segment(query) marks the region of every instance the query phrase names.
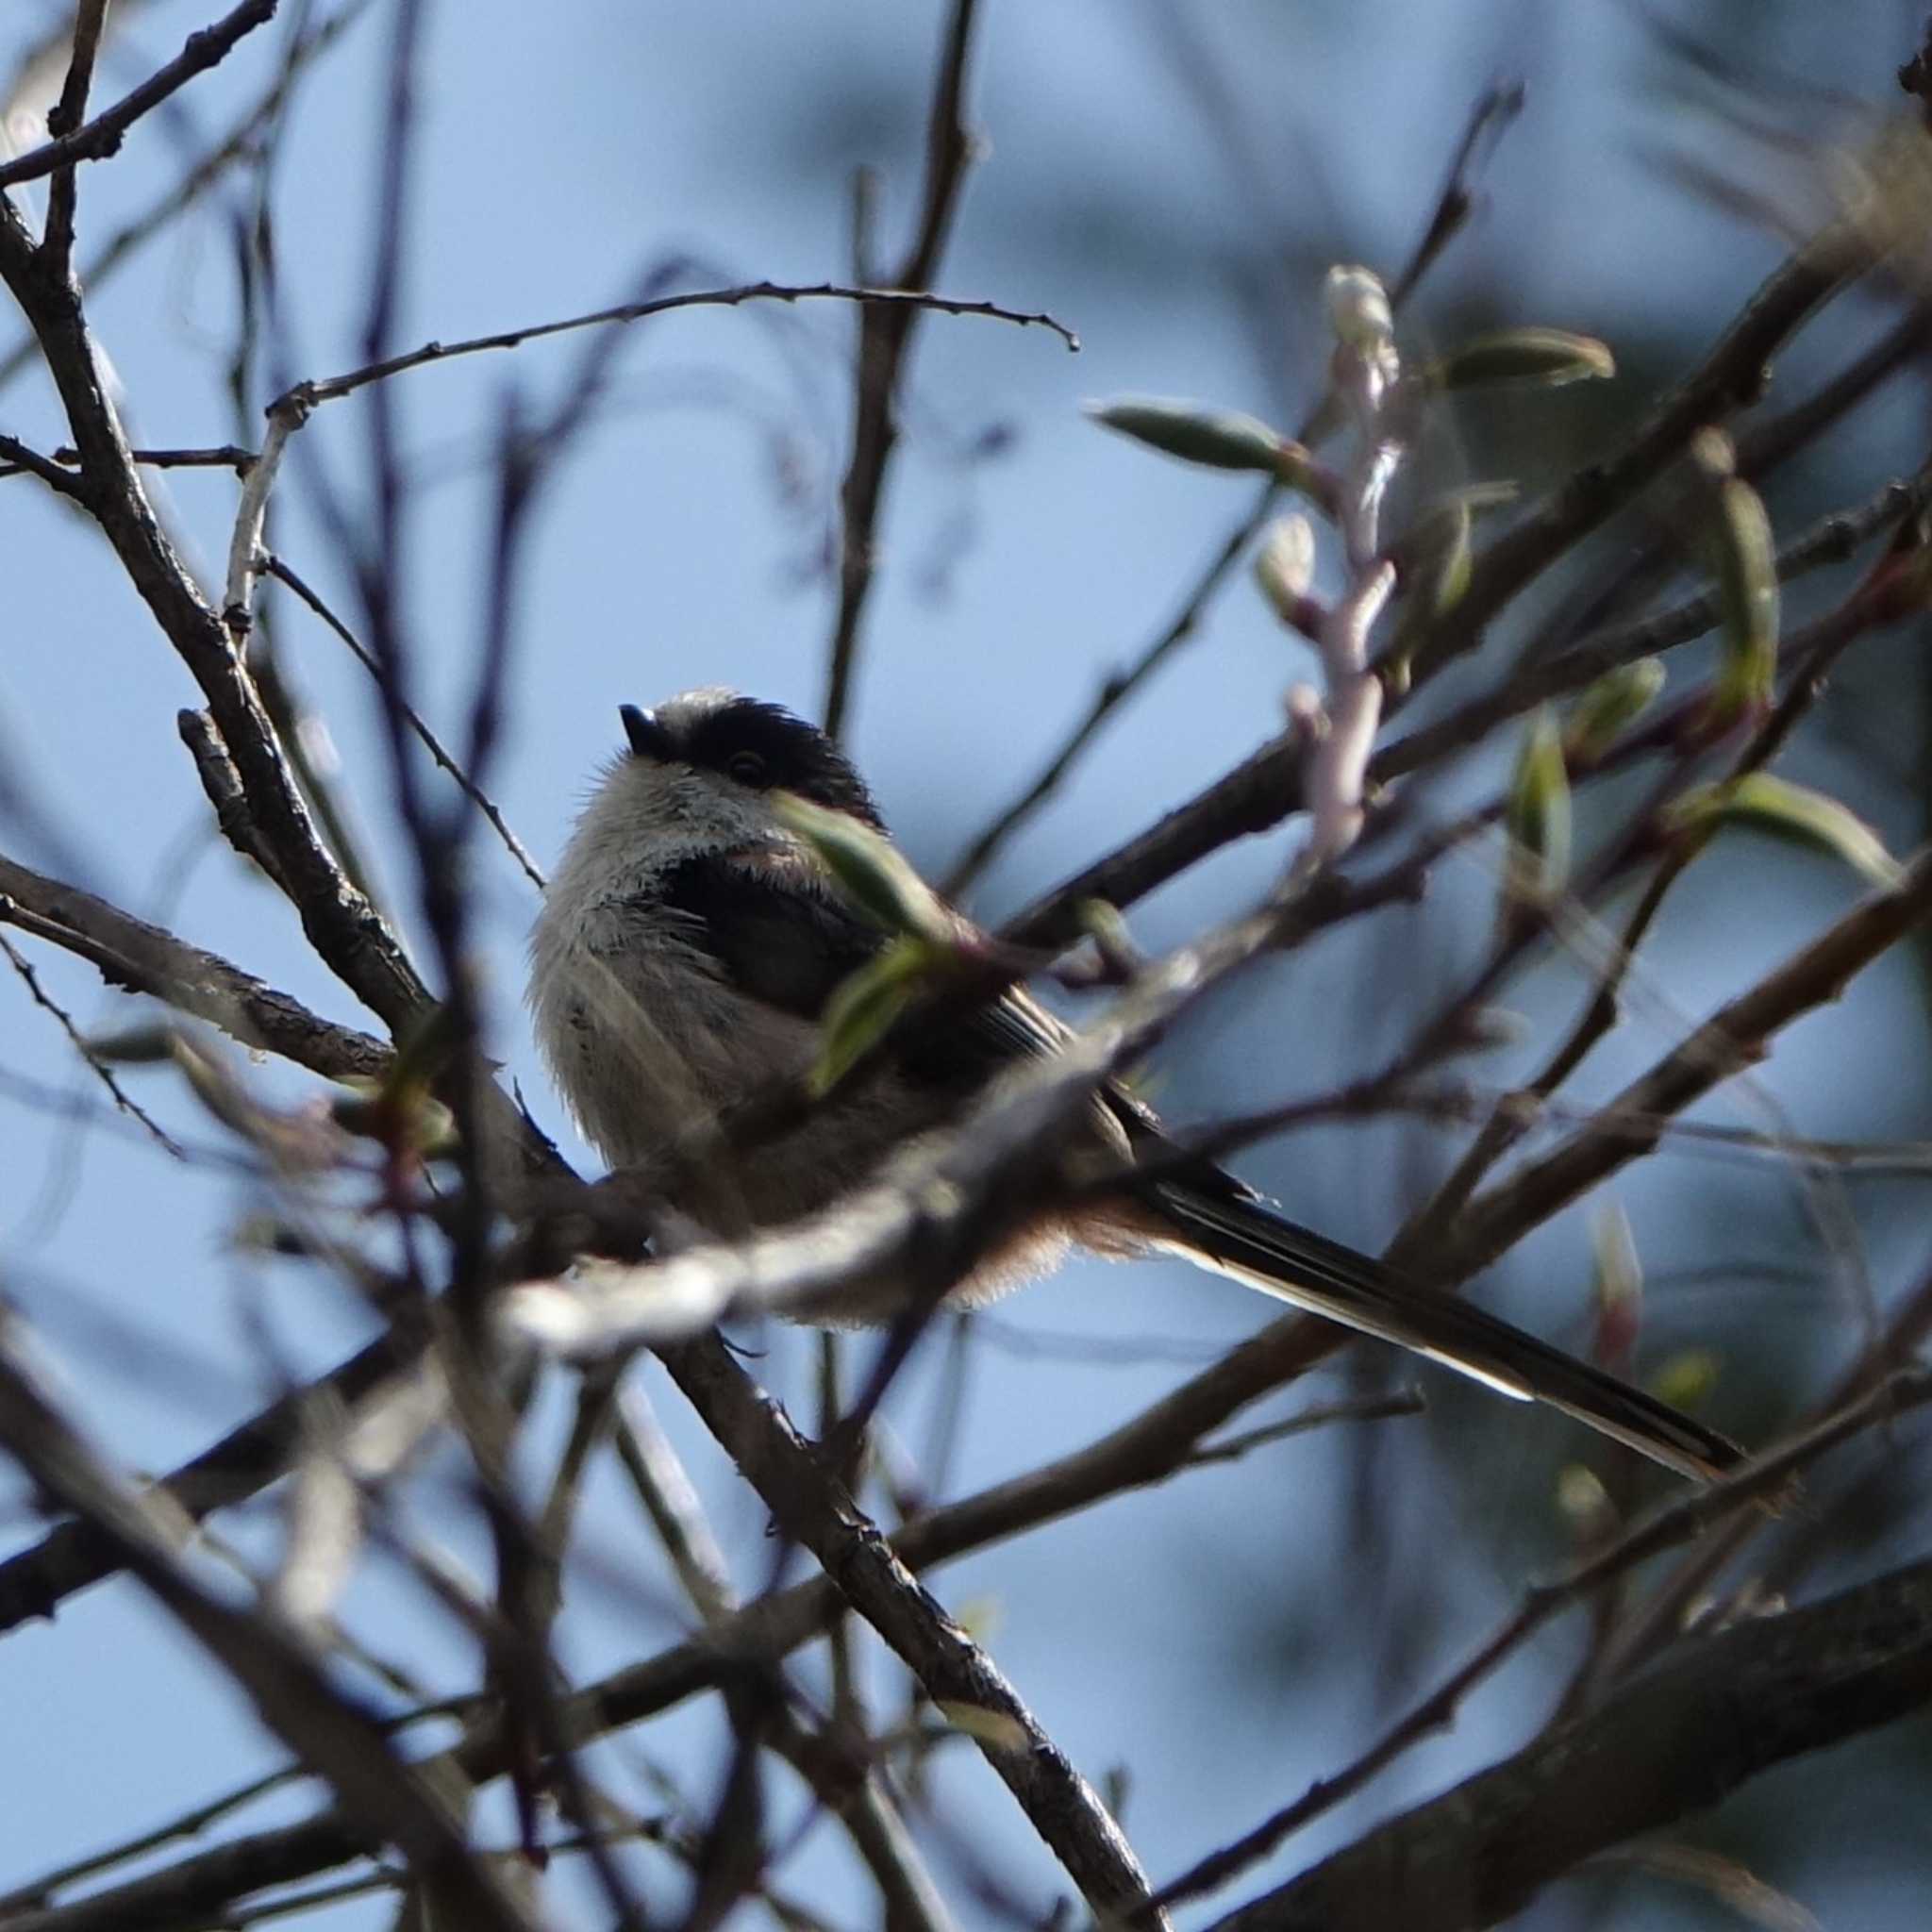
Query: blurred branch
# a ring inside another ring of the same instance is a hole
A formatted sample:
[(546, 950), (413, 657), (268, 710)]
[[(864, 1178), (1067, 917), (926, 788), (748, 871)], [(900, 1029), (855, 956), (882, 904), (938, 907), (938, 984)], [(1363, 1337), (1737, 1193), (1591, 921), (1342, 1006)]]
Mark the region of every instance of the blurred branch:
[(1496, 147), (1523, 109), (1526, 92), (1519, 80), (1488, 87), (1475, 102), (1447, 170), (1442, 188), (1411, 257), (1390, 288), (1391, 303), (1399, 309), (1476, 209), (1475, 180)]
[[(172, 1547), (167, 1518), (105, 1465), (43, 1395), (19, 1358), (15, 1324), (0, 1320), (0, 1442), (43, 1492), (88, 1523), (114, 1547), (118, 1557), (249, 1697), (265, 1724), (333, 1788), (348, 1812), (359, 1820), (369, 1844), (395, 1844), (420, 1877), (472, 1926), (504, 1932), (533, 1932), (533, 1924), (471, 1852), (444, 1804), (417, 1771), (397, 1759), (377, 1725), (332, 1687), (323, 1667), (278, 1625), (256, 1609), (236, 1607), (199, 1580)], [(14, 1924), (29, 1927), (38, 1914), (26, 1914)]]
[(1358, 1791), (1398, 1757), (1451, 1724), (1466, 1697), (1551, 1619), (1629, 1570), (1756, 1502), (1774, 1507), (1790, 1493), (1794, 1476), (1833, 1448), (1932, 1400), (1932, 1369), (1902, 1370), (1878, 1388), (1783, 1447), (1751, 1460), (1710, 1484), (1674, 1498), (1559, 1581), (1532, 1590), (1520, 1608), (1464, 1663), (1342, 1772), (1318, 1780), (1305, 1795), (1163, 1888), (1158, 1900), (1168, 1906), (1216, 1889), (1274, 1853), (1289, 1837)]
[(1908, 864), (1897, 888), (1871, 895), (1799, 953), (1730, 1002), (1604, 1107), (1600, 1114), (1557, 1149), (1475, 1197), (1442, 1235), (1431, 1257), (1431, 1272), (1445, 1281), (1462, 1280), (1490, 1264), (1517, 1240), (1630, 1160), (1655, 1148), (1660, 1136), (1659, 1120), (1677, 1113), (1723, 1082), (1764, 1058), (1774, 1036), (1803, 1015), (1840, 996), (1852, 977), (1932, 914), (1932, 849)]
[(179, 54), (110, 108), (82, 126), (62, 134), (9, 161), (0, 161), (0, 191), (41, 177), (79, 161), (100, 159), (118, 152), (128, 127), (192, 79), (219, 64), (244, 37), (272, 19), (279, 0), (243, 0), (223, 20), (190, 35)]
[(1932, 1698), (1932, 1562), (1904, 1568), (1805, 1608), (1745, 1622), (1713, 1636), (1692, 1638), (1645, 1677), (1591, 1714), (1541, 1735), (1517, 1755), (1383, 1824), (1284, 1885), (1216, 1922), (1211, 1932), (1375, 1932), (1395, 1924), (1411, 1932), (1453, 1932), (1498, 1924), (1595, 1852), (1707, 1809), (1774, 1764), (1905, 1717)]
[[(824, 726), (835, 740), (843, 734), (861, 620), (874, 578), (875, 532), (888, 471), (897, 436), (895, 400), (919, 307), (903, 304), (861, 309), (858, 342), (854, 427), (850, 458), (841, 491), (839, 606), (829, 648)], [(928, 120), (922, 214), (917, 232), (893, 281), (904, 291), (929, 290), (947, 241), (974, 146), (963, 118), (968, 64), (978, 0), (952, 0)]]

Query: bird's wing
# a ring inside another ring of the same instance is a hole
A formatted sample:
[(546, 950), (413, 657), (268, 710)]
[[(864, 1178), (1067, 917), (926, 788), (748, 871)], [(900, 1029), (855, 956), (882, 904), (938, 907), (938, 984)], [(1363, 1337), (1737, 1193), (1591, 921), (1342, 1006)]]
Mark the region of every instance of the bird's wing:
[[(690, 942), (708, 956), (722, 977), (742, 995), (802, 1020), (817, 1023), (837, 988), (887, 946), (889, 937), (812, 874), (773, 869), (727, 856), (696, 856), (669, 870), (652, 889), (656, 904), (687, 919)], [(1056, 1052), (1067, 1036), (1062, 1024), (1028, 995), (1015, 990), (937, 1025), (912, 1025), (896, 1053), (897, 1065), (908, 1080), (941, 1093), (968, 1095), (1008, 1065)]]

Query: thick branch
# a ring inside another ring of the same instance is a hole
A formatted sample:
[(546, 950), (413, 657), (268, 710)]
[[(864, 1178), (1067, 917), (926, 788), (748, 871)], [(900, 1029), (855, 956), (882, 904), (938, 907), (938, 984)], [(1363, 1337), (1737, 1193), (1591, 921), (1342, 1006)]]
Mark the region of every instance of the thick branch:
[(664, 1352), (665, 1366), (788, 1533), (812, 1551), (842, 1594), (913, 1671), (933, 1701), (988, 1714), (997, 1724), (974, 1733), (981, 1751), (1098, 1914), (1106, 1916), (1146, 1904), (1151, 1890), (1129, 1845), (1100, 1800), (1042, 1728), (994, 1663), (924, 1589), (874, 1527), (828, 1477), (818, 1457), (780, 1411), (733, 1361), (722, 1342), (712, 1338)]
[(394, 1031), (420, 1014), (430, 1004), (427, 991), (376, 911), (347, 879), (320, 840), (249, 675), (217, 613), (202, 595), (167, 537), (149, 501), (105, 387), (76, 288), (64, 270), (51, 270), (36, 252), (16, 210), (0, 199), (0, 271), (35, 331), (64, 407), (81, 463), (82, 496), (137, 591), (207, 696), (211, 716), (242, 778), (258, 830), (273, 847), (308, 936), (321, 958)]
[(20, 1366), (0, 1323), (0, 1442), (42, 1492), (91, 1524), (114, 1545), (120, 1559), (250, 1698), (265, 1724), (336, 1790), (346, 1812), (361, 1822), (369, 1848), (391, 1842), (402, 1849), (411, 1867), (470, 1925), (505, 1932), (529, 1932), (532, 1923), (492, 1878), (483, 1859), (474, 1857), (450, 1809), (416, 1770), (400, 1762), (374, 1721), (334, 1689), (324, 1667), (274, 1621), (208, 1589), (177, 1555), (162, 1527), (166, 1519), (94, 1455)]
[(380, 1075), (391, 1062), (391, 1051), (384, 1042), (365, 1033), (326, 1021), (295, 1000), (229, 962), (77, 888), (51, 879), (0, 855), (0, 923), (12, 924), (91, 962), (109, 984), (155, 998), (213, 1024), (249, 1047), (273, 1052), (328, 1078)]
[(1708, 1808), (1746, 1781), (1781, 1761), (1899, 1719), (1932, 1699), (1932, 1561), (1911, 1566), (1807, 1608), (1747, 1622), (1713, 1637), (1690, 1639), (1654, 1671), (1595, 1712), (1540, 1737), (1520, 1754), (1386, 1824), (1293, 1880), (1218, 1922), (1214, 1932), (1452, 1932), (1498, 1924), (1594, 1853)]

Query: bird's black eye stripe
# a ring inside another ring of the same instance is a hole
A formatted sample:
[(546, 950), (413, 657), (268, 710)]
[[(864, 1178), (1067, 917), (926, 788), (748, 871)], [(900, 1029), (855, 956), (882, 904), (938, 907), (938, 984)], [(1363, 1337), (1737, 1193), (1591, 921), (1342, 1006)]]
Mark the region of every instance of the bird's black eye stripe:
[(881, 824), (875, 807), (861, 779), (838, 747), (817, 727), (774, 705), (739, 697), (694, 720), (684, 731), (676, 755), (695, 767), (711, 770), (740, 784), (760, 790), (786, 789), (822, 805), (850, 812), (874, 826)]

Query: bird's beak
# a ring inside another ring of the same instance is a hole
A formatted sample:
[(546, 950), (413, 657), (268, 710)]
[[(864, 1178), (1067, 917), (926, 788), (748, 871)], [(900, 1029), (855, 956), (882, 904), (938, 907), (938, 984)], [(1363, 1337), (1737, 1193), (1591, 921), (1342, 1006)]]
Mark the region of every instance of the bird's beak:
[(630, 749), (634, 756), (663, 762), (673, 757), (674, 747), (670, 733), (652, 711), (630, 705), (624, 705), (619, 709)]

